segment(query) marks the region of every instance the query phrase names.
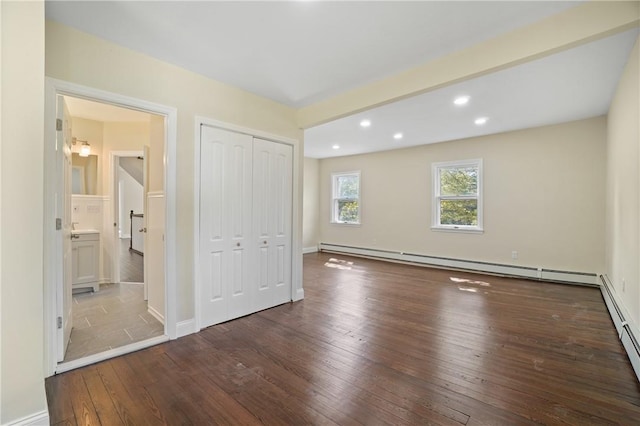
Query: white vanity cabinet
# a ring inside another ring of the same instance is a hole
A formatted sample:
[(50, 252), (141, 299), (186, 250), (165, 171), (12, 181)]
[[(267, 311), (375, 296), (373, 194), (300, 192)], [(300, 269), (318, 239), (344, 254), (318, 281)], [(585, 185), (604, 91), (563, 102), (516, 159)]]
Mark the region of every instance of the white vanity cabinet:
[(100, 244), (100, 235), (98, 231), (90, 230), (84, 230), (82, 231), (72, 231), (72, 289), (91, 288), (96, 292), (99, 288), (99, 266)]

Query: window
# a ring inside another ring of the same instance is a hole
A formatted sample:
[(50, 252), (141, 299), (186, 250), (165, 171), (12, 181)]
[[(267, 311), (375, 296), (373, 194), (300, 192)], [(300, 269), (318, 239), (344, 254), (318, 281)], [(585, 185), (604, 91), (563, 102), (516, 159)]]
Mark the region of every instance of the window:
[(360, 172), (349, 172), (347, 173), (336, 173), (332, 174), (332, 214), (331, 221), (334, 223), (351, 224), (360, 224)]
[(434, 187), (433, 206), (433, 229), (442, 230), (477, 232), (482, 232), (482, 159), (442, 163), (434, 163), (432, 167)]

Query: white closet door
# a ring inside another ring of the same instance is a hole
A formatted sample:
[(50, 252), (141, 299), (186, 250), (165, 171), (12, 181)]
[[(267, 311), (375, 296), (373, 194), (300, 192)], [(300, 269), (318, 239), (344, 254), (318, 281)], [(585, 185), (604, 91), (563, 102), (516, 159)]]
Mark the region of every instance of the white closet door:
[(254, 138), (253, 151), (253, 170), (254, 174), (253, 189), (253, 232), (257, 249), (255, 284), (257, 291), (254, 307), (256, 311), (275, 306), (291, 300), (291, 286), (292, 180), (292, 146)]
[(252, 136), (245, 135), (214, 128), (202, 126), (201, 142), (200, 223), (201, 326), (204, 327), (251, 313), (253, 305), (252, 289), (248, 286), (251, 281), (251, 234)]

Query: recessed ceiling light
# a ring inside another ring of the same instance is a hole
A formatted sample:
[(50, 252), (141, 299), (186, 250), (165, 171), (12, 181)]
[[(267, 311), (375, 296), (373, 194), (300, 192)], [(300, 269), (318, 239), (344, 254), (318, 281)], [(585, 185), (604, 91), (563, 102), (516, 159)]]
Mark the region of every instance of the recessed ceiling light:
[(480, 126), (481, 125), (485, 125), (488, 120), (488, 118), (486, 117), (478, 117), (474, 122), (475, 124)]
[(454, 99), (454, 104), (460, 106), (464, 105), (468, 103), (470, 99), (470, 96), (464, 95), (465, 96), (460, 96)]
[(369, 127), (371, 124), (370, 120), (366, 119), (360, 122), (360, 126), (363, 127)]
[(393, 135), (393, 138), (397, 140), (399, 140), (403, 138), (403, 134), (401, 133), (397, 133)]
[(337, 145), (333, 145), (332, 147), (335, 151), (336, 150), (340, 149), (340, 146), (336, 144)]

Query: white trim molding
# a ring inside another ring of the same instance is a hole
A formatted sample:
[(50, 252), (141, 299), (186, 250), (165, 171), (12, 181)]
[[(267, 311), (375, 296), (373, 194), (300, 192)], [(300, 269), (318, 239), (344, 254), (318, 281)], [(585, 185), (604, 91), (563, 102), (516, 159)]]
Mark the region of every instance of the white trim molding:
[(50, 420), (48, 410), (45, 410), (29, 415), (13, 421), (4, 425), (8, 426), (45, 426), (50, 424)]
[[(435, 231), (456, 232), (476, 233), (480, 234), (484, 232), (483, 227), (483, 160), (481, 159), (473, 159), (432, 163), (431, 167), (432, 171), (432, 181), (433, 185), (431, 201), (432, 205), (432, 224), (431, 229)], [(475, 168), (477, 172), (476, 179), (476, 194), (441, 194), (441, 174), (443, 170), (450, 169), (461, 169), (463, 168)], [(454, 225), (441, 223), (441, 202), (449, 200), (453, 202), (458, 201), (471, 201), (476, 200), (476, 206), (477, 210), (476, 215), (477, 225)]]
[(446, 269), (463, 270), (496, 275), (509, 276), (544, 281), (595, 286), (599, 286), (598, 277), (595, 273), (553, 270), (540, 267), (532, 267), (485, 262), (441, 257), (386, 250), (348, 246), (325, 243), (320, 243), (320, 251), (350, 255), (401, 263), (405, 263)]
[(169, 341), (169, 336), (163, 335), (119, 347), (75, 360), (58, 364), (54, 373), (58, 374), (69, 371), (89, 365), (123, 355), (143, 349)]
[(164, 325), (165, 324), (165, 320), (164, 316), (159, 313), (156, 309), (150, 306), (148, 306), (147, 310), (150, 315), (151, 315), (155, 318), (162, 324)]
[(315, 253), (318, 252), (318, 246), (311, 246), (313, 247), (309, 247), (303, 248), (303, 254)]
[(186, 320), (180, 321), (177, 325), (177, 338), (183, 337), (188, 335), (193, 334), (199, 331), (196, 327), (196, 322), (194, 318)]
[(617, 294), (608, 276), (605, 274), (600, 276), (602, 284), (601, 289), (602, 295), (619, 337), (626, 351), (635, 373), (640, 382), (640, 340), (640, 330), (637, 324), (634, 323), (631, 316)]

